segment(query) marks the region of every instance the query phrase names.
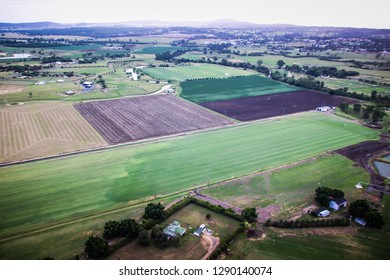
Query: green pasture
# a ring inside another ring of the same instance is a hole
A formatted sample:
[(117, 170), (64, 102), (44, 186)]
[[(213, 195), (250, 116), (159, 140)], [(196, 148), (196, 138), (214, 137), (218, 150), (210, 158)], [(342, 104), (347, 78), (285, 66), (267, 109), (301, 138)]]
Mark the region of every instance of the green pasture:
[(339, 155), (332, 155), (324, 157), (292, 167), (256, 176), (249, 179), (238, 180), (203, 190), (203, 193), (224, 201), (241, 208), (250, 207), (258, 207), (263, 208), (268, 206), (275, 205), (279, 207), (279, 212), (274, 215), (275, 219), (284, 218), (288, 219), (300, 214), (303, 208), (308, 207), (315, 204), (314, 195), (316, 188), (320, 185), (343, 190), (348, 200), (352, 201), (363, 198), (364, 191), (355, 188), (356, 182), (369, 180), (369, 175), (364, 169), (355, 166), (354, 162), (346, 158)]
[(95, 75), (104, 74), (108, 73), (112, 71), (112, 68), (106, 66), (106, 62), (104, 66), (105, 67), (96, 67), (96, 63), (88, 67), (87, 66), (73, 67), (67, 67), (50, 69), (45, 72), (53, 73), (57, 73), (70, 72), (74, 72), (77, 74)]
[[(67, 90), (78, 90), (80, 89), (79, 85), (74, 84), (74, 82), (68, 81), (61, 83), (57, 83), (54, 78), (47, 79), (43, 78), (39, 80), (24, 80), (0, 81), (0, 90), (5, 89), (10, 90), (10, 93), (5, 93), (0, 95), (0, 105), (21, 102), (39, 101), (46, 100), (61, 100), (65, 98), (64, 92)], [(38, 81), (45, 81), (48, 82), (44, 85), (34, 85)], [(32, 94), (30, 97), (30, 92)]]
[(183, 81), (190, 78), (188, 76), (169, 70), (172, 68), (163, 68), (157, 67), (155, 68), (143, 68), (142, 71), (146, 74), (153, 78), (161, 80), (168, 80)]
[(287, 164), (325, 152), (370, 139), (378, 139), (378, 133), (368, 128), (333, 117), (314, 113), (307, 113), (290, 117), (242, 125), (144, 144), (127, 146), (116, 149), (53, 160), (8, 167), (0, 169), (0, 210), (1, 216), (0, 239), (17, 235), (30, 230), (44, 228), (135, 204), (152, 198), (180, 191), (204, 184), (208, 181), (212, 183), (234, 177)]
[(244, 70), (235, 68), (218, 65), (210, 64), (193, 64), (195, 65), (185, 66), (170, 67), (162, 68), (158, 67), (154, 68), (146, 68), (142, 69), (143, 72), (152, 77), (157, 79), (182, 81), (195, 79), (218, 78), (224, 78), (238, 76), (243, 76), (252, 75), (255, 73), (248, 70)]
[(225, 258), (228, 259), (253, 260), (258, 259), (273, 260), (271, 259), (282, 260), (353, 260), (357, 259), (364, 260), (388, 260), (390, 257), (390, 236), (386, 232), (367, 229), (327, 228), (313, 230), (311, 229), (273, 229), (267, 228), (265, 230), (266, 238), (256, 241), (248, 240), (244, 234), (237, 238), (231, 247), (232, 255)]
[(364, 93), (365, 94), (370, 95), (373, 90), (375, 90), (380, 94), (389, 94), (390, 92), (390, 87), (383, 86), (379, 85), (375, 85), (367, 83), (357, 81), (357, 80), (342, 79), (332, 78), (323, 78), (319, 77), (315, 79), (317, 80), (325, 82), (325, 86), (334, 89), (344, 88), (347, 87), (350, 92)]
[(255, 75), (251, 76), (235, 77), (232, 78), (222, 79), (197, 80), (182, 82), (181, 85), (182, 90), (181, 97), (197, 103), (226, 100), (264, 95), (301, 90), (300, 88), (277, 82), (271, 79), (270, 79)]
[[(114, 211), (86, 217), (80, 220), (75, 220), (71, 221), (67, 224), (63, 224), (48, 228), (35, 232), (27, 232), (26, 235), (10, 239), (6, 241), (0, 241), (0, 259), (24, 259), (31, 260), (49, 257), (56, 259), (72, 259), (77, 255), (82, 256), (84, 253), (84, 245), (89, 235), (102, 235), (105, 222), (111, 220), (121, 220), (131, 218), (138, 220), (142, 217), (146, 203), (127, 207)], [(161, 199), (157, 199), (156, 202), (161, 202), (164, 206), (182, 195), (174, 195)]]
[(185, 47), (167, 46), (149, 46), (137, 51), (135, 51), (135, 53), (142, 54), (160, 54), (169, 51), (169, 52), (173, 52), (177, 50), (180, 50), (189, 49)]

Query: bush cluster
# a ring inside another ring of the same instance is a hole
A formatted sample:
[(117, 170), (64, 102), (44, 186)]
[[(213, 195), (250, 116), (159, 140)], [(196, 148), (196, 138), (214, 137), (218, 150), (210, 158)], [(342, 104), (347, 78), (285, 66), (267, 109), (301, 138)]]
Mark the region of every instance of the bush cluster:
[(304, 220), (303, 221), (297, 220), (285, 220), (273, 221), (269, 219), (264, 223), (264, 226), (268, 227), (287, 228), (301, 228), (320, 227), (324, 227), (345, 226), (350, 226), (350, 220), (348, 219), (343, 219), (338, 218), (334, 219), (326, 219)]

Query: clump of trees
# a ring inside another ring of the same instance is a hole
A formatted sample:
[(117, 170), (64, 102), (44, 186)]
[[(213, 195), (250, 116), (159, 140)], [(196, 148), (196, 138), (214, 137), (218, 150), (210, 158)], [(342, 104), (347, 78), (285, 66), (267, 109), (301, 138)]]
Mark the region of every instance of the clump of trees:
[(103, 259), (107, 257), (109, 253), (109, 246), (107, 241), (103, 239), (98, 236), (89, 236), (89, 237), (85, 243), (85, 251), (87, 254), (88, 258), (93, 259)]
[(268, 227), (287, 228), (300, 228), (319, 227), (323, 227), (344, 226), (349, 226), (351, 221), (347, 219), (343, 219), (337, 218), (335, 219), (326, 219), (304, 220), (285, 220), (273, 221), (269, 219), (264, 223), (264, 226)]
[(328, 207), (330, 202), (331, 198), (340, 198), (344, 197), (344, 192), (340, 190), (336, 189), (332, 189), (328, 187), (322, 186), (320, 187), (318, 187), (315, 192), (315, 200), (321, 205)]
[(103, 238), (108, 239), (116, 237), (125, 237), (130, 240), (131, 240), (137, 237), (139, 232), (140, 232), (141, 228), (140, 224), (133, 219), (124, 219), (126, 220), (118, 221), (107, 221), (104, 227)]
[(367, 222), (367, 226), (375, 228), (380, 228), (384, 225), (384, 221), (383, 216), (378, 210), (370, 206), (367, 200), (357, 200), (353, 202), (352, 202), (349, 207), (349, 212), (351, 216), (355, 218), (359, 218), (363, 219)]
[(244, 220), (245, 220), (251, 223), (256, 222), (258, 215), (256, 211), (256, 208), (244, 208), (241, 214)]
[(160, 202), (158, 203), (150, 203), (146, 206), (143, 218), (148, 219), (152, 219), (156, 221), (164, 219), (166, 217), (166, 213), (164, 209), (164, 207)]

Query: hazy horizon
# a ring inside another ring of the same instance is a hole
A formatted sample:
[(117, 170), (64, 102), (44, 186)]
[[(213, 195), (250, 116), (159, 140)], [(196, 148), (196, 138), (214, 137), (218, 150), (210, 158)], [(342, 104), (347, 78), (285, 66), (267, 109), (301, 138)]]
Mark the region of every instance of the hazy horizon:
[(363, 5), (351, 0), (331, 0), (321, 3), (315, 3), (309, 0), (300, 0), (292, 1), (282, 0), (275, 2), (264, 1), (242, 0), (233, 4), (222, 0), (204, 0), (190, 1), (168, 0), (162, 1), (150, 0), (145, 4), (138, 2), (131, 2), (124, 0), (112, 0), (107, 3), (100, 3), (89, 0), (82, 1), (74, 0), (63, 1), (53, 0), (2, 0), (2, 12), (0, 16), (0, 22), (17, 23), (49, 21), (59, 23), (114, 23), (118, 22), (156, 20), (161, 21), (178, 22), (195, 21), (200, 22), (227, 19), (262, 24), (289, 24), (305, 26), (324, 26), (370, 28), (381, 28), (390, 29), (390, 22), (387, 18), (387, 14), (390, 9), (390, 1), (376, 0), (370, 1), (370, 5)]

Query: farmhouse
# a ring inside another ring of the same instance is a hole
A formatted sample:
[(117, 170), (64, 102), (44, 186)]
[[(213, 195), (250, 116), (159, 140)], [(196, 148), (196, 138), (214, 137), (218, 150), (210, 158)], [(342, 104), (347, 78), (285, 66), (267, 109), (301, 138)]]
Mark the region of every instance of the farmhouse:
[(331, 107), (327, 106), (323, 106), (321, 107), (317, 107), (316, 110), (322, 112), (327, 112), (331, 110)]
[(178, 221), (174, 221), (166, 227), (163, 231), (165, 235), (167, 235), (168, 238), (182, 236), (186, 233), (186, 229), (180, 226), (180, 224)]
[(88, 81), (82, 83), (82, 85), (86, 88), (92, 88), (93, 84), (93, 82), (86, 82)]
[(322, 207), (314, 211), (312, 211), (312, 214), (318, 217), (326, 217), (330, 215), (330, 211), (325, 208), (326, 207)]
[(35, 85), (44, 85), (47, 83), (44, 81), (39, 81), (41, 82), (36, 82)]
[(205, 230), (206, 232), (206, 226), (203, 224), (201, 224), (194, 233), (195, 236), (200, 236)]
[(329, 208), (334, 209), (332, 210), (336, 211), (347, 206), (347, 200), (344, 198), (336, 198), (332, 200), (329, 203)]

